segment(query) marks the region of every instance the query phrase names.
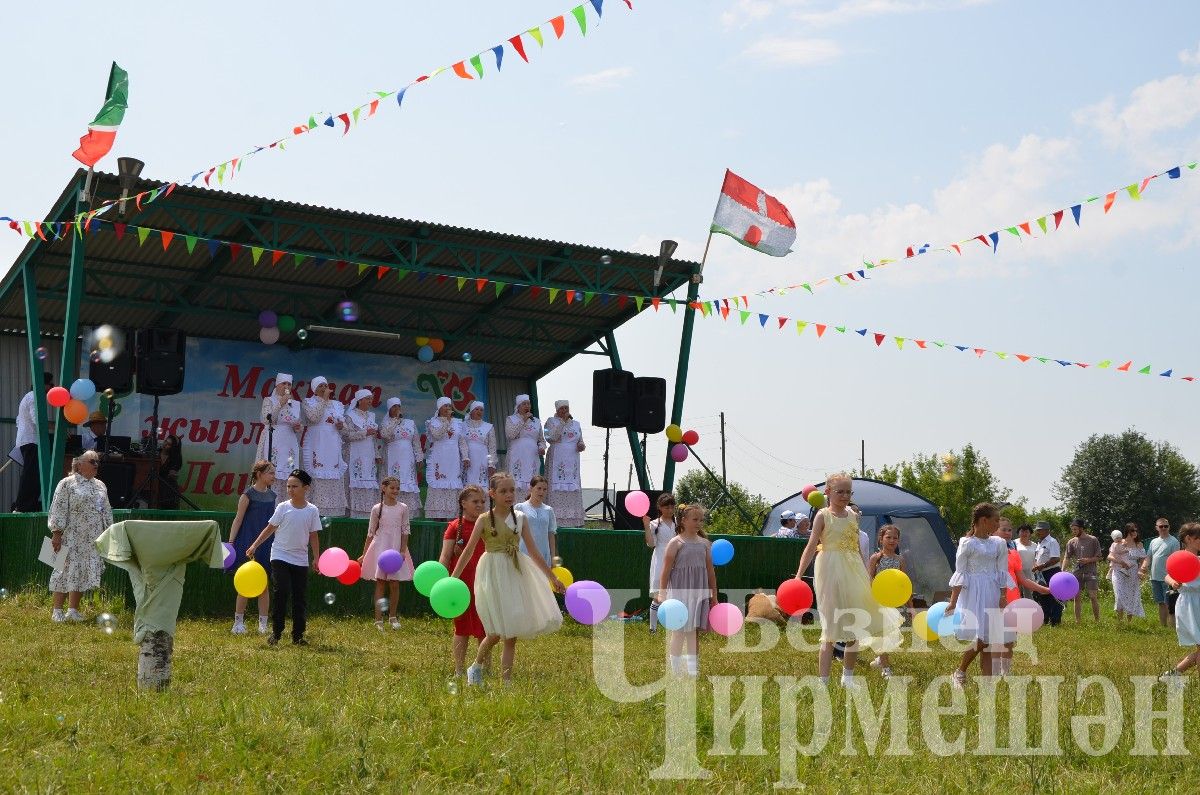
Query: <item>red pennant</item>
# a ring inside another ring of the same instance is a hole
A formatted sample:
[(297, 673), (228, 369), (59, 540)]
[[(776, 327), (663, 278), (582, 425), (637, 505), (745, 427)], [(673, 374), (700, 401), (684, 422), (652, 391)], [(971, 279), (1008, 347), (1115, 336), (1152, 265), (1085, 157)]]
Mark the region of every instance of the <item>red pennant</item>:
[(569, 305), (573, 303), (575, 292), (574, 290), (567, 290), (565, 296), (567, 304)]
[(377, 280), (382, 280), (388, 269), (384, 266), (377, 266)]
[(541, 294), (542, 288), (538, 286), (530, 286), (530, 295), (531, 299), (535, 299)]
[(206, 186), (210, 186), (210, 178), (215, 171), (217, 167), (213, 167), (208, 170), (204, 177), (204, 181)]
[(991, 249), (991, 244), (986, 235), (981, 234), (973, 238), (978, 240), (987, 247)]
[(556, 38), (561, 38), (564, 32), (565, 26), (565, 20), (563, 15), (554, 18), (549, 21), (556, 35)]
[(422, 75), (414, 80), (414, 83), (418, 83), (426, 80), (429, 79), (429, 75)]
[(852, 272), (847, 272), (849, 273), (843, 274), (847, 277), (852, 281), (856, 281), (855, 276)]
[(653, 308), (657, 311), (660, 305), (661, 299), (657, 297), (652, 297), (651, 301)]
[(721, 308), (720, 312), (723, 318), (727, 320), (730, 312), (730, 308), (726, 306)]
[(126, 231), (127, 225), (124, 223), (118, 223), (114, 222), (113, 227), (119, 241), (122, 239)]
[(822, 337), (823, 333), (826, 331), (827, 326), (823, 324), (817, 324), (815, 326), (818, 338)]
[(521, 35), (519, 34), (507, 40), (512, 44), (514, 49), (523, 60), (528, 63), (528, 58), (525, 51)]
[(786, 324), (789, 318), (783, 317), (778, 317), (778, 323), (779, 329), (782, 329)]
[(370, 102), (368, 112), (368, 117), (372, 116), (376, 113), (379, 103), (379, 99)]
[(1107, 214), (1115, 202), (1116, 195), (1115, 191), (1106, 195), (1103, 211)]
[(1119, 371), (1128, 372), (1132, 364), (1132, 361), (1128, 361), (1115, 369)]
[(1020, 229), (1028, 235), (1032, 236), (1032, 234), (1030, 226), (1030, 222), (1023, 222), (1018, 225)]
[(142, 208), (141, 204), (142, 198), (145, 194), (144, 192), (142, 193), (138, 193), (135, 197), (135, 204), (136, 210), (140, 212)]
[(628, 295), (619, 295), (618, 298), (618, 305), (620, 309), (624, 309), (628, 301)]
[(475, 281), (477, 292), (481, 292), (489, 281), (485, 278), (477, 278)]
[[(293, 127), (293, 135), (298, 135), (307, 132), (307, 127), (303, 125)], [(270, 148), (276, 147), (276, 143), (271, 143)]]
[(453, 65), (452, 69), (455, 74), (461, 78), (468, 79), (475, 79), (466, 71), (465, 62), (463, 61), (459, 61)]
[(1031, 356), (1022, 354), (1015, 354), (1016, 358), (1023, 363), (1030, 360)]
[(276, 265), (284, 255), (283, 251), (276, 250), (272, 250), (271, 255), (271, 262), (272, 266)]
[(239, 160), (239, 158), (233, 158), (230, 162), (231, 177), (232, 176), (232, 172), (236, 171)]
[(914, 340), (915, 343), (919, 348), (924, 349), (926, 348), (926, 341), (922, 340)]
[(1064, 216), (1064, 210), (1060, 210), (1053, 213), (1055, 229), (1057, 230), (1060, 226), (1061, 223)]
[(729, 300), (729, 298), (722, 299), (723, 306), (727, 311), (729, 308)]
[(448, 277), (445, 275), (439, 275), (435, 278), (439, 284), (445, 283), (447, 281)]
[(178, 184), (172, 181), (168, 186), (164, 194), (163, 198), (169, 197)]
[(1194, 381), (1195, 377), (1191, 376), (1186, 376), (1181, 379), (1189, 382)]
[(749, 308), (749, 304), (748, 297), (744, 295), (741, 298), (744, 307), (748, 309)]
[(912, 247), (911, 246), (907, 248), (906, 253), (906, 258), (912, 258), (914, 255), (914, 251)]
[(160, 233), (162, 245), (164, 251), (168, 250), (170, 244), (176, 233), (163, 230)]
[(1076, 362), (1075, 365), (1085, 369), (1089, 366), (1089, 364)]
[(1147, 177), (1143, 180), (1139, 189), (1139, 194), (1143, 193), (1146, 189), (1150, 181), (1154, 179), (1156, 175), (1151, 176)]
[(978, 357), (982, 357), (985, 352), (986, 352), (986, 349), (978, 348), (973, 348), (974, 352), (976, 353)]
[(343, 135), (348, 134), (350, 127), (350, 118), (348, 113), (342, 113), (337, 116), (343, 122), (344, 128)]
[(346, 268), (347, 264), (346, 262), (338, 259), (335, 263), (336, 268), (339, 272)]
[(880, 346), (882, 342), (886, 337), (886, 335), (879, 333), (874, 333), (874, 338), (877, 346)]
[(242, 245), (235, 243), (230, 243), (229, 246), (230, 253), (230, 257), (231, 261), (235, 260), (242, 249)]
[(952, 248), (960, 255), (962, 254), (961, 249), (959, 245), (957, 244), (951, 244), (951, 248)]

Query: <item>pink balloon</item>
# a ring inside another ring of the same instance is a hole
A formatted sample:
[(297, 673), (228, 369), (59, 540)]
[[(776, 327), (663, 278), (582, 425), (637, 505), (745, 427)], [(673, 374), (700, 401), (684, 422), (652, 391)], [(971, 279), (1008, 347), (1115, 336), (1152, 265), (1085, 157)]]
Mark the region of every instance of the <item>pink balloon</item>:
[(626, 510), (633, 516), (639, 518), (645, 516), (649, 512), (650, 506), (650, 499), (643, 491), (632, 491), (627, 494), (624, 500)]
[(1044, 619), (1044, 613), (1042, 607), (1032, 599), (1026, 598), (1020, 598), (1008, 604), (1004, 610), (1004, 624), (1007, 629), (1016, 631), (1021, 634), (1031, 634), (1043, 625)]
[(670, 451), (671, 458), (676, 462), (682, 462), (687, 459), (689, 454), (688, 447), (682, 443), (678, 443), (673, 445)]
[(331, 547), (322, 552), (318, 560), (318, 569), (321, 574), (334, 578), (341, 576), (349, 566), (349, 556), (343, 549), (336, 547)]
[(738, 607), (730, 603), (720, 603), (715, 607), (711, 608), (708, 615), (709, 627), (715, 632), (725, 637), (729, 637), (738, 633), (742, 628), (744, 621), (744, 616)]
[(808, 497), (811, 492), (815, 490), (815, 486), (811, 485), (806, 485), (802, 490), (801, 494), (804, 500), (807, 501)]

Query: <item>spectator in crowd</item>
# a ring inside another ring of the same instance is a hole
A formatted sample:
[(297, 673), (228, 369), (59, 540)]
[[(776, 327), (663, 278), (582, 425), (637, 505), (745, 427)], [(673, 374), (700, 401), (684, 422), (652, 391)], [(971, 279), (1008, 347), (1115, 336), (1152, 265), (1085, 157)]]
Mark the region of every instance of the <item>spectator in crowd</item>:
[(788, 510), (784, 510), (780, 516), (780, 526), (775, 533), (773, 537), (780, 538), (799, 538), (796, 530), (797, 524), (797, 518), (795, 512)]
[(1094, 620), (1098, 622), (1100, 618), (1098, 595), (1098, 563), (1101, 558), (1100, 542), (1097, 537), (1087, 532), (1086, 521), (1076, 518), (1071, 521), (1070, 526), (1072, 538), (1067, 541), (1064, 559), (1068, 567), (1073, 567), (1073, 572), (1079, 583), (1080, 590), (1073, 601), (1076, 623), (1080, 623), (1082, 602), (1085, 592), (1090, 601)]
[(34, 387), (23, 396), (19, 403), (16, 418), (16, 435), (13, 453), (9, 455), (22, 466), (17, 495), (11, 507), (13, 512), (37, 512), (42, 510), (39, 459), (38, 453), (37, 402), (54, 384), (52, 375), (48, 372), (43, 372), (44, 385), (40, 395)]
[[(1032, 569), (1034, 562), (1036, 543), (1032, 537), (1032, 525), (1027, 523), (1019, 526), (1017, 530), (1017, 538), (1014, 543), (1021, 559), (1022, 567), (1021, 575), (1027, 580), (1034, 581), (1034, 575)], [(1022, 597), (1030, 598), (1032, 592), (1022, 587)]]
[(1180, 542), (1171, 533), (1170, 521), (1163, 516), (1156, 520), (1157, 537), (1151, 540), (1149, 546), (1150, 563), (1149, 574), (1152, 595), (1157, 607), (1161, 625), (1174, 627), (1175, 619), (1169, 608), (1169, 598), (1166, 580), (1166, 560), (1174, 552), (1180, 550)]
[[(72, 461), (73, 473), (62, 479), (55, 488), (47, 521), (54, 551), (66, 555), (50, 577), (49, 588), (53, 595), (52, 621), (60, 623), (66, 621), (80, 622), (86, 619), (78, 612), (82, 593), (99, 587), (104, 565), (94, 542), (114, 521), (105, 485), (96, 477), (99, 465), (99, 453), (88, 450)], [(63, 606), (69, 595), (69, 609), (64, 615)]]
[[(1061, 571), (1061, 549), (1059, 543), (1051, 534), (1051, 527), (1048, 521), (1039, 521), (1035, 524), (1034, 533), (1037, 539), (1035, 550), (1033, 570), (1036, 581), (1046, 586), (1053, 576)], [(1046, 623), (1052, 626), (1059, 625), (1063, 608), (1062, 604), (1051, 595), (1039, 595), (1035, 598), (1043, 608)]]

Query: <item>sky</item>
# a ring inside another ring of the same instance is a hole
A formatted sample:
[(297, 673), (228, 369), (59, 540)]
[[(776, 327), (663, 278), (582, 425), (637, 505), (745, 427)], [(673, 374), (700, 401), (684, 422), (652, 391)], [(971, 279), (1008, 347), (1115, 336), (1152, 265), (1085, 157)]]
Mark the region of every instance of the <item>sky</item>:
[[(521, 63), (509, 49), (502, 73), (467, 82), (447, 73), (412, 88), (400, 110), (390, 105), (349, 135), (316, 135), (251, 160), (228, 189), (262, 196), (647, 253), (666, 237), (680, 242), (677, 256), (699, 260), (726, 167), (783, 200), (796, 220), (798, 236), (790, 256), (770, 258), (716, 235), (706, 260), (702, 297), (750, 296), (753, 311), (904, 336), (1087, 362), (1128, 360), (1200, 375), (1191, 323), (1199, 281), (1200, 169), (1153, 182), (1138, 203), (1122, 193), (1110, 213), (1088, 204), (1080, 227), (1020, 240), (1006, 234), (995, 253), (975, 243), (960, 256), (934, 253), (876, 270), (866, 284), (755, 298), (753, 292), (842, 273), (928, 242), (936, 246), (1024, 222), (1200, 157), (1200, 6), (1191, 2), (989, 2), (977, 0), (718, 0), (703, 2), (606, 1), (602, 20), (581, 39), (564, 1), (528, 0), (520, 3), (363, 3), (337, 7), (309, 2), (153, 4), (130, 16), (78, 3), (24, 7), (21, 25), (0, 30), (0, 62), (11, 90), (0, 140), (9, 159), (0, 182), (0, 216), (41, 218), (75, 170), (70, 153), (99, 106), (112, 59), (130, 74), (130, 107), (104, 168), (124, 154), (144, 159), (149, 179), (177, 180), (282, 136), (313, 113), (340, 112), (565, 12), (570, 26)], [(1000, 482), (1037, 507), (1055, 505), (1052, 486), (1082, 440), (1132, 427), (1175, 445), (1194, 463), (1200, 456), (1200, 429), (1193, 419), (1200, 383), (935, 350), (880, 346), (858, 336), (739, 324), (731, 320), (696, 320), (683, 426), (700, 432), (699, 456), (720, 467), (719, 413), (725, 413), (728, 475), (775, 502), (839, 469), (858, 467), (862, 443), (868, 468), (976, 444)], [(682, 315), (647, 311), (616, 334), (626, 370), (674, 379)], [(595, 357), (578, 357), (538, 383), (542, 404), (568, 397), (577, 416), (587, 418)], [(601, 482), (603, 434), (587, 428), (584, 486)], [(610, 480), (625, 485), (631, 456), (625, 438), (614, 434)], [(652, 479), (661, 483), (665, 438), (649, 439)], [(11, 232), (0, 237), (0, 262), (12, 263), (24, 241)]]

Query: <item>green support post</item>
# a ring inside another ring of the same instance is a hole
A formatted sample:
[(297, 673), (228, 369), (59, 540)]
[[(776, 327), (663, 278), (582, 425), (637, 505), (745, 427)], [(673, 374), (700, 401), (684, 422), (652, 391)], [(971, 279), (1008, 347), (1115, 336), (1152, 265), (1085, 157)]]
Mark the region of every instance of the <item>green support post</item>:
[[(636, 432), (632, 429), (627, 428), (627, 432), (631, 453), (633, 457), (640, 490), (645, 490), (649, 488), (649, 481), (644, 453)], [(605, 334), (605, 340), (612, 367), (616, 369), (621, 369), (621, 363), (614, 333), (608, 330)]]
[[(679, 425), (682, 420), (683, 403), (685, 394), (691, 344), (696, 310), (689, 306), (698, 299), (700, 282), (699, 271), (693, 273), (689, 283), (683, 323), (671, 415), (671, 424)], [(665, 463), (662, 489), (668, 491), (673, 488), (675, 464), (668, 451)]]
[[(74, 234), (72, 245), (64, 322), (59, 384), (69, 389), (78, 367), (77, 356), (78, 323), (84, 283), (85, 234)], [(71, 432), (70, 425), (62, 414), (58, 412), (53, 448), (47, 468), (43, 468), (44, 478), (43, 482), (44, 504), (48, 508), (51, 491), (63, 469), (66, 441)], [(86, 210), (81, 198), (77, 193), (73, 216), (77, 217)]]
[[(36, 281), (31, 257), (23, 263), (23, 281), (28, 349), (32, 387), (35, 397), (34, 403), (38, 436), (40, 488), (43, 509), (48, 511), (52, 485), (47, 475), (47, 458), (46, 451), (50, 450), (47, 405), (44, 396), (44, 364), (36, 353), (41, 347)], [(28, 466), (28, 462), (24, 462), (22, 466)]]
[[(535, 379), (531, 379), (527, 382), (527, 386), (530, 402), (531, 416), (540, 418), (539, 410), (538, 397)], [(542, 455), (539, 465), (539, 473), (545, 475), (545, 457)]]

